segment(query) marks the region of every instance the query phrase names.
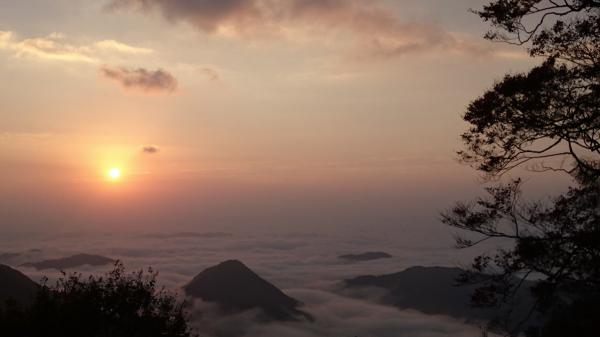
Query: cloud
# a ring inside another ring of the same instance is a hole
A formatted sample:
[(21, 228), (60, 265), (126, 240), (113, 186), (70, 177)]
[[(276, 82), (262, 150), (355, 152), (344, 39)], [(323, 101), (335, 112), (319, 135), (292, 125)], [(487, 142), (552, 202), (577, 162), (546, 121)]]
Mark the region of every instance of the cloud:
[(59, 33), (52, 33), (44, 37), (34, 37), (22, 39), (18, 39), (12, 31), (0, 31), (0, 49), (11, 51), (18, 57), (31, 57), (39, 59), (69, 62), (98, 63), (107, 58), (119, 55), (148, 54), (154, 52), (150, 49), (132, 46), (122, 42), (114, 40), (104, 40), (85, 44), (76, 44), (68, 41), (64, 35)]
[[(451, 249), (451, 243), (445, 248), (434, 242), (418, 242), (404, 231), (373, 233), (347, 231), (341, 234), (272, 232), (263, 234), (253, 231), (235, 232), (232, 236), (191, 235), (184, 236), (166, 232), (128, 235), (122, 233), (61, 235), (53, 233), (40, 237), (23, 236), (22, 240), (4, 240), (0, 245), (0, 252), (25, 252), (30, 248), (42, 249), (35, 257), (21, 256), (14, 260), (14, 265), (35, 260), (62, 257), (82, 252), (101, 255), (122, 260), (129, 271), (151, 266), (159, 272), (157, 280), (169, 290), (181, 293), (181, 287), (203, 269), (228, 259), (240, 259), (253, 270), (289, 295), (303, 302), (305, 310), (316, 318), (316, 322), (286, 322), (257, 325), (254, 311), (247, 311), (238, 315), (222, 316), (216, 305), (196, 300), (191, 302), (190, 317), (202, 336), (237, 337), (247, 336), (314, 337), (320, 336), (441, 337), (479, 336), (478, 328), (448, 317), (422, 314), (414, 311), (401, 311), (393, 307), (382, 305), (370, 299), (375, 293), (365, 295), (363, 299), (349, 298), (333, 291), (340, 280), (364, 274), (380, 274), (398, 271), (412, 265), (455, 265), (457, 260), (469, 261), (470, 257), (461, 257), (466, 251)], [(337, 258), (340, 253), (369, 251), (376, 249), (392, 253), (393, 258), (365, 263), (347, 264)], [(38, 271), (32, 268), (19, 268), (36, 281), (44, 275), (50, 277), (50, 284), (61, 275), (56, 270)], [(105, 272), (110, 266), (87, 266), (76, 269), (84, 274)]]
[(337, 44), (343, 41), (350, 45), (353, 53), (361, 57), (390, 58), (412, 53), (442, 50), (478, 56), (491, 53), (488, 49), (471, 42), (432, 23), (412, 22), (402, 22), (389, 11), (372, 1), (356, 0), (224, 0), (220, 1), (204, 0), (193, 1), (181, 0), (111, 0), (107, 6), (110, 11), (131, 9), (145, 13), (158, 11), (170, 22), (185, 22), (206, 33), (250, 37), (280, 35), (295, 40), (303, 38), (323, 38), (323, 34), (335, 34)]
[(142, 68), (133, 69), (122, 67), (113, 67), (105, 66), (100, 69), (100, 75), (117, 82), (126, 89), (133, 89), (140, 90), (144, 92), (161, 92), (170, 93), (175, 91), (177, 87), (177, 81), (175, 77), (165, 70), (159, 69), (153, 71)]
[(13, 36), (12, 32), (8, 31), (0, 31), (0, 48), (4, 49), (8, 48), (11, 44), (12, 42)]
[(257, 7), (257, 1), (251, 0), (218, 0), (220, 1), (206, 0), (191, 1), (183, 0), (113, 0), (108, 4), (107, 9), (114, 10), (132, 8), (146, 12), (156, 7), (158, 7), (167, 20), (174, 21), (186, 21), (202, 31), (211, 32), (216, 32), (228, 25), (234, 27), (236, 31), (240, 32), (248, 29), (252, 29), (263, 24), (263, 11)]
[[(301, 337), (340, 336), (419, 337), (450, 337), (475, 336), (479, 335), (477, 328), (465, 325), (458, 321), (438, 316), (429, 316), (413, 311), (401, 311), (397, 309), (360, 300), (350, 299), (325, 291), (313, 289), (291, 289), (286, 292), (306, 304), (303, 309), (314, 315), (318, 319), (313, 323), (298, 322), (294, 323), (277, 323), (269, 325), (253, 324), (248, 324), (246, 336), (290, 336)], [(231, 326), (231, 324), (222, 324), (224, 326)]]
[(154, 50), (146, 48), (136, 47), (114, 40), (103, 40), (97, 42), (94, 44), (98, 49), (109, 50), (115, 51), (128, 54), (150, 54)]
[(146, 145), (142, 147), (141, 152), (147, 154), (154, 154), (158, 152), (159, 152), (159, 148), (157, 146), (153, 145)]
[(201, 71), (204, 75), (206, 75), (209, 80), (214, 82), (220, 80), (220, 76), (218, 72), (215, 70), (211, 68), (205, 67), (206, 68), (202, 68)]
[(14, 32), (0, 32), (2, 43), (0, 48), (13, 51), (17, 57), (28, 56), (41, 59), (62, 61), (75, 62), (83, 62), (90, 63), (97, 62), (96, 58), (91, 47), (86, 45), (78, 46), (65, 42), (63, 34), (53, 33), (45, 37), (36, 37), (19, 40), (15, 38)]

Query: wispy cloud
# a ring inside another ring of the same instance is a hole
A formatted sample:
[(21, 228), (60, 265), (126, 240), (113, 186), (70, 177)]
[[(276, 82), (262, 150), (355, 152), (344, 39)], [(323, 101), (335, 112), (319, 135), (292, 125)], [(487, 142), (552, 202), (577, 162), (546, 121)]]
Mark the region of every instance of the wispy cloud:
[(118, 52), (126, 54), (150, 54), (154, 51), (152, 49), (132, 46), (115, 40), (103, 40), (95, 43), (94, 46), (99, 49)]
[(104, 40), (88, 43), (79, 44), (71, 42), (62, 34), (58, 33), (53, 33), (43, 37), (35, 37), (19, 39), (13, 31), (0, 31), (0, 49), (11, 51), (18, 57), (30, 57), (38, 59), (71, 62), (96, 63), (103, 62), (106, 58), (117, 55), (148, 54), (153, 53), (152, 49), (138, 47), (114, 40)]
[(205, 67), (201, 69), (201, 72), (211, 81), (218, 81), (220, 80), (220, 76), (218, 72), (211, 68)]
[(161, 69), (153, 70), (149, 70), (142, 68), (133, 69), (124, 67), (115, 67), (103, 66), (100, 70), (100, 74), (106, 78), (116, 81), (124, 88), (138, 90), (149, 93), (152, 92), (158, 92), (169, 93), (174, 92), (177, 88), (177, 81), (175, 77), (168, 72)]
[(12, 143), (10, 144), (28, 144), (33, 142), (37, 142), (47, 140), (55, 135), (51, 133), (41, 132), (15, 132), (3, 131), (5, 132), (0, 131), (0, 145)]

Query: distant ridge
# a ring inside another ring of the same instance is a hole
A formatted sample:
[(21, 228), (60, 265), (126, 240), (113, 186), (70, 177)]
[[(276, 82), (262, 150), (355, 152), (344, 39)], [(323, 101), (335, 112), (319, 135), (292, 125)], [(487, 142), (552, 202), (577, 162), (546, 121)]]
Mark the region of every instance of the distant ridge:
[(86, 254), (78, 254), (62, 258), (45, 260), (37, 262), (32, 262), (23, 264), (20, 266), (28, 267), (32, 267), (38, 270), (49, 269), (66, 269), (73, 268), (85, 265), (96, 266), (111, 264), (116, 262), (116, 260), (106, 257), (98, 255)]
[(0, 264), (5, 264), (11, 266), (17, 265), (21, 263), (29, 261), (34, 258), (35, 258), (41, 253), (41, 249), (31, 249), (24, 251), (16, 251), (0, 252)]
[(375, 251), (377, 252), (367, 252), (356, 254), (351, 254), (341, 255), (337, 257), (340, 259), (357, 262), (362, 261), (366, 261), (386, 258), (390, 258), (393, 257), (389, 254), (384, 252), (379, 252)]
[(0, 262), (4, 262), (4, 261), (13, 259), (20, 256), (21, 254), (22, 253), (12, 252), (7, 252), (3, 253), (0, 253)]
[(263, 314), (260, 318), (267, 321), (272, 320), (297, 320), (302, 319), (313, 320), (309, 315), (297, 309), (302, 304), (295, 299), (288, 296), (276, 287), (259, 276), (238, 260), (228, 260), (217, 265), (206, 269), (193, 278), (184, 288), (185, 292), (189, 296), (200, 298), (208, 302), (217, 302), (226, 313), (233, 313), (255, 308), (261, 309)]
[[(464, 271), (460, 268), (442, 267), (424, 267), (418, 266), (408, 268), (400, 272), (378, 276), (368, 275), (345, 280), (342, 285), (345, 290), (353, 288), (370, 287), (382, 288), (387, 290), (387, 295), (383, 298), (383, 302), (401, 309), (414, 309), (429, 314), (440, 314), (464, 319), (468, 321), (493, 321), (501, 313), (498, 308), (477, 308), (472, 306), (470, 300), (475, 289), (481, 285), (477, 284), (458, 286), (456, 280)], [(516, 295), (516, 302), (513, 308), (514, 317), (525, 317), (534, 302), (529, 290), (533, 282), (526, 281)]]
[(223, 232), (176, 232), (174, 233), (153, 233), (144, 235), (145, 237), (150, 238), (219, 238), (232, 237), (234, 234)]
[(0, 264), (0, 309), (5, 305), (6, 300), (11, 299), (15, 301), (20, 306), (28, 306), (34, 301), (35, 294), (38, 290), (39, 286), (28, 277), (19, 271), (5, 265)]

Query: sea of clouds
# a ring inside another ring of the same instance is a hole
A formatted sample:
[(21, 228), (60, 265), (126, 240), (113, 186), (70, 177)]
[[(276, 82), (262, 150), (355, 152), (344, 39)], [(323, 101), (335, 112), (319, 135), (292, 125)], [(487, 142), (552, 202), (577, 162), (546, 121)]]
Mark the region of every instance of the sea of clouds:
[[(374, 299), (378, 294), (367, 295), (361, 298), (344, 296), (339, 290), (341, 280), (361, 275), (393, 273), (415, 265), (465, 266), (476, 251), (455, 250), (450, 239), (443, 242), (403, 236), (402, 233), (390, 234), (374, 234), (367, 231), (352, 234), (293, 233), (158, 233), (127, 235), (96, 234), (92, 235), (77, 234), (5, 240), (0, 241), (0, 253), (17, 252), (21, 254), (5, 263), (17, 266), (22, 263), (83, 253), (96, 254), (121, 260), (128, 270), (150, 267), (159, 272), (159, 283), (181, 296), (181, 287), (204, 269), (229, 259), (238, 259), (261, 276), (304, 304), (302, 309), (315, 317), (315, 322), (256, 323), (255, 312), (250, 311), (235, 315), (222, 316), (213, 304), (190, 300), (190, 318), (202, 336), (232, 337), (251, 336), (307, 337), (326, 336), (344, 337), (391, 336), (480, 336), (480, 328), (448, 317), (427, 315), (415, 311), (398, 309), (379, 304)], [(366, 252), (364, 251), (386, 251), (392, 258), (352, 263), (338, 259), (341, 254)], [(17, 267), (37, 282), (45, 275), (51, 282), (60, 276), (59, 271)], [(109, 270), (111, 266), (96, 267), (84, 266), (73, 271), (98, 274)]]

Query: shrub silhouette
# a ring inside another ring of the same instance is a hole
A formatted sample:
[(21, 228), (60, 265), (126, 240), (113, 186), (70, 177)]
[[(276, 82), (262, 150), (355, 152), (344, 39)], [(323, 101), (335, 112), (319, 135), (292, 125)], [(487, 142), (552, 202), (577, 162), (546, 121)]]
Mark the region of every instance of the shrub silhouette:
[(8, 302), (4, 309), (0, 314), (0, 327), (2, 336), (17, 337), (47, 337), (51, 336), (74, 337), (191, 337), (192, 334), (186, 320), (183, 304), (162, 288), (158, 288), (156, 282), (156, 273), (150, 269), (129, 274), (125, 274), (124, 266), (118, 261), (113, 270), (102, 276), (90, 276), (85, 278), (80, 274), (67, 274), (63, 272), (63, 276), (51, 287), (45, 279), (31, 307), (21, 308), (16, 302)]

